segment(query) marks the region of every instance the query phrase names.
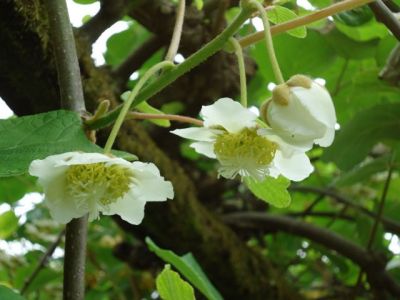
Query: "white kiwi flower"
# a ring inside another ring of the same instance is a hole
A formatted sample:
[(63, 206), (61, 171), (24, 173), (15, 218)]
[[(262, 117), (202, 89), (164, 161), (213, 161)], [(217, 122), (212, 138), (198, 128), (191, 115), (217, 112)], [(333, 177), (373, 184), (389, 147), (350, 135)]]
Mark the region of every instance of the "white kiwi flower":
[(216, 158), (220, 164), (218, 171), (220, 176), (231, 179), (239, 175), (243, 177), (249, 176), (259, 181), (263, 180), (267, 175), (275, 177), (282, 175), (292, 180), (299, 181), (309, 176), (313, 168), (306, 154), (301, 151), (295, 151), (281, 139), (273, 134), (260, 133), (256, 122), (258, 116), (230, 98), (223, 98), (210, 105), (202, 107), (200, 114), (204, 121), (203, 127), (172, 130), (173, 134), (196, 141), (191, 144), (195, 151), (211, 158)]
[(109, 156), (104, 154), (93, 153), (69, 152), (50, 156), (42, 160), (34, 160), (31, 164), (29, 170), (30, 174), (37, 177), (44, 190), (45, 196), (44, 203), (49, 209), (51, 217), (61, 223), (67, 223), (73, 219), (89, 214), (89, 221), (97, 219), (101, 213), (105, 215), (117, 214), (127, 222), (137, 225), (143, 220), (146, 201), (165, 201), (173, 198), (174, 194), (172, 184), (161, 176), (157, 167), (151, 163), (144, 163), (137, 161), (131, 163), (123, 159)]
[(314, 143), (326, 148), (332, 144), (335, 134), (336, 116), (334, 107), (331, 96), (325, 88), (304, 75), (295, 75), (285, 83), (277, 86), (273, 91), (272, 100), (266, 103), (262, 112), (262, 116), (271, 127), (273, 131), (277, 134), (287, 143), (295, 147), (301, 148), (305, 151), (311, 149)]

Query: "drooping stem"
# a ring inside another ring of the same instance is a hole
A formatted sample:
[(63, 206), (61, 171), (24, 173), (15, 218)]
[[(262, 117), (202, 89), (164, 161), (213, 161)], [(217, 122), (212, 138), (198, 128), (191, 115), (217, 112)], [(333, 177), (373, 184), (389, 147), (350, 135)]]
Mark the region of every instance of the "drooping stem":
[[(172, 70), (163, 74), (155, 81), (143, 89), (137, 96), (132, 105), (136, 105), (150, 98), (181, 76), (189, 71), (223, 48), (228, 40), (250, 16), (253, 10), (249, 8), (243, 8), (236, 18), (233, 21), (225, 30), (202, 48), (190, 56), (182, 63), (178, 65)], [(120, 106), (109, 113), (102, 118), (100, 118), (88, 126), (91, 129), (97, 129), (106, 127), (116, 119), (122, 107)]]
[(161, 119), (180, 122), (192, 124), (199, 126), (203, 126), (203, 121), (193, 118), (185, 116), (169, 114), (153, 114), (147, 113), (133, 112), (129, 112), (127, 116), (127, 119), (133, 118), (132, 119), (144, 120), (157, 119)]
[[(366, 4), (375, 1), (373, 0), (346, 0), (344, 1), (338, 2), (327, 7), (307, 15), (299, 17), (295, 19), (282, 23), (276, 25), (271, 27), (271, 34), (274, 35), (285, 32), (292, 29), (312, 23), (343, 11), (349, 10)], [(243, 48), (260, 41), (264, 38), (264, 33), (265, 32), (261, 31), (242, 38), (239, 42)]]
[(267, 14), (264, 8), (257, 0), (254, 0), (250, 2), (256, 7), (260, 14), (260, 16), (263, 22), (264, 30), (264, 37), (266, 46), (270, 61), (272, 69), (278, 84), (280, 84), (284, 83), (284, 79), (281, 71), (279, 65), (275, 52), (273, 44), (272, 36), (271, 31), (270, 24), (268, 19)]
[(165, 68), (174, 66), (172, 62), (168, 61), (164, 61), (155, 65), (149, 69), (137, 83), (131, 92), (128, 98), (124, 104), (112, 129), (104, 148), (104, 153), (109, 153), (120, 129), (124, 120), (136, 97), (143, 86), (148, 80), (153, 75), (160, 70)]
[(185, 12), (186, 1), (184, 0), (180, 0), (177, 7), (176, 15), (176, 19), (173, 33), (169, 47), (166, 55), (165, 60), (169, 61), (173, 61), (175, 56), (176, 56), (179, 46), (181, 38)]
[(235, 50), (235, 54), (237, 58), (238, 62), (240, 81), (241, 102), (241, 103), (243, 107), (247, 107), (247, 92), (246, 75), (244, 58), (242, 49), (239, 43), (235, 38), (231, 38), (230, 41)]
[[(49, 34), (53, 45), (57, 69), (61, 100), (61, 107), (81, 114), (85, 109), (83, 93), (79, 66), (76, 52), (75, 43), (66, 5), (65, 0), (45, 0), (44, 3), (47, 10), (49, 21)], [(85, 280), (84, 274), (85, 270), (86, 244), (87, 228), (87, 215), (78, 219), (74, 219), (66, 225), (66, 233), (64, 267), (63, 300), (84, 300)]]

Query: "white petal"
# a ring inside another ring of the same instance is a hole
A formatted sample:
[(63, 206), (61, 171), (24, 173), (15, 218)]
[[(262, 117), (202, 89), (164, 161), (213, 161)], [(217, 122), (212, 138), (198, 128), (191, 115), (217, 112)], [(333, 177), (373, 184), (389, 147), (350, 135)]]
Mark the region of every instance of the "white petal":
[(206, 142), (195, 142), (190, 145), (190, 146), (196, 150), (196, 152), (204, 155), (210, 158), (216, 158), (216, 156), (214, 152), (214, 143)]
[(54, 177), (54, 169), (60, 160), (71, 158), (74, 154), (79, 152), (67, 152), (69, 153), (64, 153), (62, 154), (49, 156), (42, 160), (35, 160), (31, 162), (29, 169), (29, 174), (40, 178)]
[(116, 202), (109, 205), (108, 209), (101, 212), (105, 215), (112, 215), (117, 214), (124, 220), (130, 223), (130, 224), (137, 225), (141, 223), (144, 217), (144, 212), (146, 200), (137, 198), (131, 191), (122, 198)]
[(275, 132), (281, 136), (287, 143), (303, 148), (311, 148), (314, 140), (317, 138), (322, 138), (326, 131), (326, 126), (315, 118), (297, 97), (291, 97), (288, 105), (284, 106), (273, 102), (268, 105), (267, 116), (268, 121)]
[(211, 105), (202, 107), (200, 114), (204, 120), (204, 126), (207, 127), (217, 126), (221, 126), (231, 133), (236, 133), (240, 131), (246, 127), (252, 127), (256, 125), (256, 121), (257, 117), (254, 113), (249, 110), (245, 108), (239, 103), (229, 98), (221, 98)]
[(75, 202), (71, 199), (65, 194), (65, 181), (64, 174), (62, 174), (51, 178), (53, 179), (43, 186), (45, 194), (45, 199), (44, 204), (49, 208), (50, 214), (53, 219), (61, 223), (66, 224), (74, 218), (80, 218), (88, 212), (77, 208)]
[(331, 145), (333, 142), (335, 135), (335, 129), (333, 128), (327, 128), (327, 130), (323, 138), (315, 140), (315, 143), (323, 147), (327, 147)]
[(313, 168), (308, 157), (305, 153), (299, 153), (295, 154), (288, 158), (283, 156), (281, 152), (277, 150), (275, 157), (273, 161), (274, 166), (278, 169), (280, 174), (289, 179), (295, 181), (300, 181), (306, 178), (313, 172)]
[(315, 119), (324, 124), (328, 127), (334, 127), (336, 121), (336, 117), (335, 110), (331, 96), (325, 88), (314, 82), (313, 81), (311, 89), (307, 89), (300, 87), (296, 87), (291, 89), (291, 91), (296, 97), (300, 99), (303, 105), (305, 106)]
[(147, 201), (166, 201), (168, 197), (170, 199), (174, 198), (174, 193), (172, 185), (170, 181), (165, 181), (163, 177), (159, 175), (158, 168), (154, 164), (150, 163), (139, 163), (142, 165), (136, 164), (134, 165), (135, 171), (134, 175), (135, 181), (132, 190), (136, 198), (144, 199), (142, 200)]
[(194, 140), (199, 141), (209, 142), (214, 141), (217, 135), (223, 132), (222, 130), (213, 129), (204, 127), (191, 127), (193, 128), (179, 129), (171, 131), (171, 133), (175, 134), (181, 137)]
[[(101, 153), (89, 153), (71, 152), (70, 156), (59, 160), (57, 164), (58, 166), (67, 165), (88, 164), (98, 163), (103, 162), (108, 162), (118, 158), (113, 158)], [(123, 161), (125, 160), (120, 159)]]

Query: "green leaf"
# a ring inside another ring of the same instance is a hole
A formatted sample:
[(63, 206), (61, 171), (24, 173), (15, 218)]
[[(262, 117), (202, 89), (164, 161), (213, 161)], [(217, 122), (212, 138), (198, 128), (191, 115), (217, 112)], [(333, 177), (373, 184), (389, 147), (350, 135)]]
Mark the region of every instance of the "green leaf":
[(373, 18), (373, 14), (371, 10), (368, 6), (364, 6), (356, 8), (355, 8), (348, 11), (341, 12), (333, 16), (337, 20), (338, 20), (344, 24), (353, 27), (362, 25), (366, 23), (372, 19)]
[(199, 11), (202, 10), (202, 9), (204, 5), (204, 4), (203, 0), (195, 0), (194, 3), (196, 7)]
[[(163, 112), (155, 108), (149, 104), (145, 101), (144, 101), (135, 107), (135, 108), (141, 112), (145, 113), (156, 114), (160, 114), (160, 115), (164, 114)], [(164, 127), (170, 127), (171, 125), (170, 121), (169, 120), (161, 119), (150, 119), (147, 121), (149, 121), (159, 126)]]
[(368, 58), (373, 58), (376, 54), (376, 48), (378, 44), (379, 40), (377, 39), (369, 41), (363, 42), (357, 42), (347, 36), (338, 30), (334, 29), (324, 36), (329, 44), (334, 48), (339, 55), (347, 59), (351, 59), (360, 60)]
[(107, 49), (104, 55), (107, 64), (115, 67), (121, 64), (128, 56), (131, 53), (145, 41), (150, 35), (148, 31), (142, 26), (136, 22), (130, 22), (128, 28), (111, 36), (107, 41)]
[(8, 211), (0, 215), (0, 239), (5, 239), (12, 235), (18, 228), (18, 219), (16, 215), (15, 215), (13, 211)]
[(346, 25), (340, 22), (335, 22), (337, 29), (346, 35), (350, 38), (356, 41), (369, 41), (375, 39), (379, 39), (383, 38), (389, 34), (389, 32), (385, 25), (377, 22), (373, 19), (368, 22), (360, 26), (355, 27)]
[(323, 157), (324, 161), (332, 161), (336, 163), (338, 167), (344, 170), (349, 170), (354, 166), (365, 158), (373, 145), (382, 140), (391, 139), (400, 140), (400, 103), (389, 103), (387, 104), (382, 104), (366, 109), (355, 115), (353, 119), (345, 125), (342, 128), (338, 133), (332, 146), (325, 150)]
[[(268, 18), (272, 23), (277, 24), (289, 21), (298, 17), (297, 16), (292, 10), (282, 6), (274, 6), (272, 9), (267, 11)], [(305, 26), (301, 26), (294, 29), (290, 30), (287, 31), (287, 33), (293, 36), (298, 38), (302, 38), (306, 37), (307, 33), (306, 27)]]
[(169, 265), (166, 265), (161, 273), (157, 277), (156, 281), (157, 291), (159, 292), (161, 299), (168, 300), (190, 300), (195, 299), (194, 292), (193, 288), (186, 281), (182, 280), (178, 273), (171, 270)]
[[(155, 114), (163, 114), (165, 113), (152, 106), (145, 101), (144, 101), (134, 107), (139, 111), (144, 113)], [(149, 121), (159, 126), (164, 127), (170, 127), (171, 125), (170, 121), (169, 120), (161, 119), (150, 119), (147, 121)], [(120, 96), (123, 101), (127, 101), (131, 92), (130, 91), (126, 91)]]
[(151, 239), (147, 237), (146, 242), (150, 250), (166, 262), (172, 264), (184, 277), (206, 297), (211, 300), (222, 300), (222, 297), (209, 280), (191, 253), (188, 253), (182, 256), (178, 256), (173, 252), (169, 250), (165, 250), (158, 247)]
[(25, 298), (15, 292), (11, 289), (3, 285), (0, 285), (0, 299), (5, 300), (25, 300)]
[(245, 184), (254, 195), (258, 198), (276, 207), (281, 208), (289, 206), (291, 202), (291, 197), (287, 189), (291, 181), (282, 176), (277, 177), (279, 178), (267, 177), (262, 181), (257, 181), (249, 177), (245, 177)]
[(0, 177), (0, 203), (12, 203), (22, 198), (26, 193), (35, 191), (36, 184), (35, 186), (36, 178), (29, 176), (18, 176), (16, 177)]
[[(27, 172), (29, 166), (32, 161), (36, 159), (42, 159), (50, 155), (58, 154), (71, 151), (97, 152), (100, 153), (104, 150), (87, 139), (82, 127), (82, 123), (80, 118), (77, 113), (61, 110), (56, 111), (23, 117), (0, 120), (0, 135), (2, 138), (0, 141), (0, 154), (3, 162), (0, 166), (0, 177), (19, 175)], [(113, 154), (128, 159), (136, 159), (136, 156), (120, 151), (113, 151)]]
[(340, 187), (345, 186), (352, 185), (356, 183), (361, 182), (369, 178), (376, 173), (384, 171), (388, 169), (389, 158), (388, 154), (379, 158), (369, 161), (360, 163), (353, 168), (349, 171), (342, 174), (334, 180), (333, 185)]

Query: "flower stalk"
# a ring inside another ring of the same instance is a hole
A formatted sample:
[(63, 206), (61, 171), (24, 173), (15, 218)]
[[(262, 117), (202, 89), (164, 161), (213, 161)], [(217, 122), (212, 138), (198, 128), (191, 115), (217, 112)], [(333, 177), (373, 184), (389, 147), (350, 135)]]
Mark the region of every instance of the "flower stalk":
[(264, 28), (263, 32), (267, 50), (273, 71), (274, 74), (278, 84), (280, 84), (284, 83), (284, 79), (275, 53), (272, 37), (270, 25), (267, 14), (263, 6), (258, 1), (254, 0), (251, 0), (251, 4), (255, 6), (259, 12), (263, 23)]
[(181, 38), (185, 12), (186, 1), (184, 0), (180, 0), (177, 7), (176, 14), (176, 20), (172, 37), (168, 50), (166, 55), (165, 60), (170, 61), (172, 62), (177, 53), (179, 46)]
[(240, 88), (241, 96), (240, 100), (243, 107), (247, 107), (247, 92), (246, 75), (244, 58), (242, 49), (239, 43), (235, 38), (231, 38), (229, 41), (234, 48), (236, 57), (237, 57), (239, 71), (240, 81)]
[(138, 82), (133, 89), (128, 98), (124, 104), (112, 129), (104, 148), (104, 153), (110, 153), (113, 144), (125, 118), (129, 110), (132, 106), (132, 104), (138, 94), (140, 90), (149, 79), (160, 70), (174, 66), (172, 62), (168, 61), (164, 61), (155, 65), (148, 70)]
[(127, 119), (131, 119), (146, 120), (157, 119), (161, 119), (180, 122), (185, 123), (187, 123), (199, 126), (203, 126), (203, 121), (193, 118), (185, 116), (180, 115), (168, 114), (155, 114), (145, 113), (135, 112), (131, 112), (127, 114)]

